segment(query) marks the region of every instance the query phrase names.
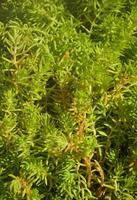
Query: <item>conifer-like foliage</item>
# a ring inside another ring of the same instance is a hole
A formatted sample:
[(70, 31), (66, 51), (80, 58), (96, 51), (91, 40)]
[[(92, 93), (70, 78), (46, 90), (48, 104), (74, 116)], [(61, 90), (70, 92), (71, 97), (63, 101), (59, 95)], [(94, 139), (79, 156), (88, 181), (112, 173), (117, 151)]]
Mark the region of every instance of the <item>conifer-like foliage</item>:
[(102, 200), (137, 200), (137, 195), (137, 0), (15, 0), (1, 0), (0, 5), (0, 119), (0, 200)]

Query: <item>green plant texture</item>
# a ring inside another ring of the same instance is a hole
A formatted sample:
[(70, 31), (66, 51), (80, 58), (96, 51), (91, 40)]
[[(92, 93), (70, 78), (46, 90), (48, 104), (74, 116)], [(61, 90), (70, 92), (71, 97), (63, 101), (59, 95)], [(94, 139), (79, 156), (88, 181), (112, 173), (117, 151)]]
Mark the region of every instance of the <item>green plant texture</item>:
[(0, 127), (0, 200), (137, 200), (137, 0), (20, 0), (1, 0), (0, 5)]

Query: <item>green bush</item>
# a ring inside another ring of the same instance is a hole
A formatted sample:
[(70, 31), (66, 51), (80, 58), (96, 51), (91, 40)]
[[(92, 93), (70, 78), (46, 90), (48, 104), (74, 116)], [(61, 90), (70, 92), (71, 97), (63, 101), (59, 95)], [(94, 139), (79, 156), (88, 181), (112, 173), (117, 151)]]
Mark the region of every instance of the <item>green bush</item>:
[(3, 0), (0, 4), (0, 98), (0, 200), (88, 200), (92, 199), (121, 200), (130, 200), (137, 199), (137, 11), (137, 0), (131, 0), (63, 0), (25, 0), (19, 1)]

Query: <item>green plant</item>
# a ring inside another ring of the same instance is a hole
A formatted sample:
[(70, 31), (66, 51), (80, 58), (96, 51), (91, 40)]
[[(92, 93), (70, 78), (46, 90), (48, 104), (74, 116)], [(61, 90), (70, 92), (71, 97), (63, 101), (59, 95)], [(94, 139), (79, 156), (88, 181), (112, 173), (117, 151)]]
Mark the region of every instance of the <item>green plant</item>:
[(0, 113), (0, 200), (6, 200), (10, 199), (17, 200), (78, 200), (107, 199), (132, 200), (137, 198), (137, 126), (137, 55), (136, 51), (137, 39), (137, 2), (133, 0), (102, 1), (96, 0), (89, 1), (37, 0), (29, 0), (15, 1), (7, 0), (1, 2), (0, 15)]

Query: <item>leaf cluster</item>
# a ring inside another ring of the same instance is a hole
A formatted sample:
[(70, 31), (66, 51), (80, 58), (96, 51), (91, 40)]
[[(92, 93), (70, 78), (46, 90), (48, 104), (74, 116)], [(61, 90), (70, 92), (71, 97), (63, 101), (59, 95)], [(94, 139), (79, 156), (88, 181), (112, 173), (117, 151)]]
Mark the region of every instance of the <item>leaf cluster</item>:
[(0, 98), (0, 200), (7, 200), (79, 200), (102, 199), (111, 200), (133, 200), (137, 198), (137, 74), (137, 0), (131, 0), (47, 0), (7, 0), (0, 3)]

